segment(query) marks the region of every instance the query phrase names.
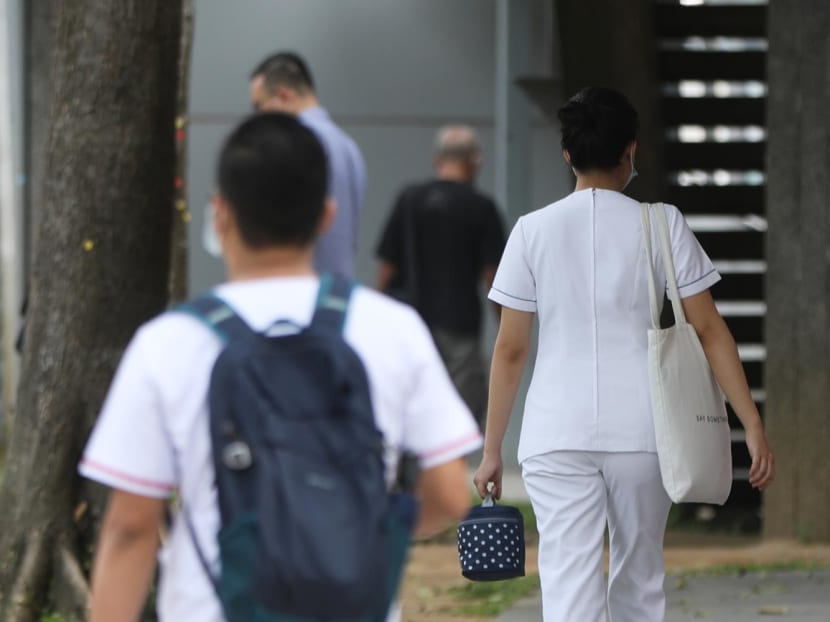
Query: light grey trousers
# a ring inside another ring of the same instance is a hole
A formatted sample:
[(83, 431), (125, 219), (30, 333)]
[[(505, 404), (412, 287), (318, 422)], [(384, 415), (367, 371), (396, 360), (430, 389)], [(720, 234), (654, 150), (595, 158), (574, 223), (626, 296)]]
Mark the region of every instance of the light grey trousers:
[[(523, 478), (536, 516), (540, 539), (538, 558), (542, 593), (544, 622), (663, 622), (665, 614), (663, 537), (671, 503), (662, 485), (656, 454), (644, 452), (604, 452), (556, 451), (527, 459), (522, 464)], [(607, 587), (604, 572), (604, 535), (607, 524), (610, 553)]]

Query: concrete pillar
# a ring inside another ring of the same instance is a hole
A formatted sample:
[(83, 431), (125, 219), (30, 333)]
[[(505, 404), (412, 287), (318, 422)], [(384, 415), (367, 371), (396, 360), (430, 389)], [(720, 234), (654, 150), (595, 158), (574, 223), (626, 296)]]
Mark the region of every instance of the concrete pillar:
[(530, 210), (530, 167), (531, 163), (530, 142), (530, 103), (515, 81), (527, 73), (529, 62), (530, 0), (497, 0), (496, 42), (495, 119), (495, 193), (497, 202), (506, 212), (507, 225), (511, 226), (519, 216)]

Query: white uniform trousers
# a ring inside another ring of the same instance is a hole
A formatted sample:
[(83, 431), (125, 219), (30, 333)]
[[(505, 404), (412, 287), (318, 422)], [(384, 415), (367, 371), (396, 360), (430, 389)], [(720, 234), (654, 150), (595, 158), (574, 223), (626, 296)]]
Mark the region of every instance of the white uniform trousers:
[[(526, 459), (522, 464), (523, 479), (535, 513), (540, 537), (538, 557), (542, 593), (544, 622), (661, 622), (665, 614), (663, 537), (671, 503), (662, 485), (656, 454), (644, 452), (603, 452), (557, 451)], [(603, 553), (606, 522), (609, 530), (610, 562), (607, 590), (604, 573)]]

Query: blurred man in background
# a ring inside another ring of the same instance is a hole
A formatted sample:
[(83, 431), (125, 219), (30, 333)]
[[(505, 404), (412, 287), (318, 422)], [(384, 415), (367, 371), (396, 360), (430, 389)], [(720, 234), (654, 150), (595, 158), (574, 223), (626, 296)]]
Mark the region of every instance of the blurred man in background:
[(493, 201), (476, 190), (474, 183), (482, 163), (481, 148), (474, 130), (466, 126), (452, 125), (441, 128), (436, 138), (434, 160), (436, 179), (408, 187), (399, 195), (377, 249), (380, 266), (377, 285), (382, 290), (413, 305), (427, 324), (457, 389), (482, 426), (486, 412), (487, 384), (480, 343), (482, 321), (480, 285), (490, 288), (504, 245), (504, 232), (501, 219)]
[(366, 171), (362, 154), (353, 139), (337, 126), (319, 102), (310, 70), (304, 60), (294, 52), (280, 52), (265, 58), (253, 71), (250, 78), (250, 98), (255, 111), (283, 112), (297, 116), (303, 124), (313, 131), (324, 147), (329, 163), (329, 191), (336, 203), (337, 214), (330, 231), (319, 239), (315, 256), (315, 269), (321, 272), (336, 272), (353, 278), (360, 213), (364, 201), (366, 185)]

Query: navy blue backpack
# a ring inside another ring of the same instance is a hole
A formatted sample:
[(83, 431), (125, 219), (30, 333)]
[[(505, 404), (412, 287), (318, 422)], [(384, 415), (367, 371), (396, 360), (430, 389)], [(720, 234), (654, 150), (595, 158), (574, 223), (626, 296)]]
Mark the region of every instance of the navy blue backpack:
[(180, 306), (178, 310), (194, 314), (209, 325), (226, 343), (213, 368), (209, 391), (210, 429), (221, 523), (219, 538), (221, 573), (215, 578), (198, 544), (186, 506), (183, 513), (203, 566), (213, 583), (229, 622), (301, 622), (305, 620), (382, 621), (395, 597), (417, 509), (412, 495), (388, 493), (385, 477), (383, 438), (375, 423), (367, 376), (360, 358), (344, 340), (342, 331), (353, 283), (343, 278), (323, 275), (312, 323), (303, 329), (282, 320), (264, 333), (254, 332), (224, 301), (208, 295)]

